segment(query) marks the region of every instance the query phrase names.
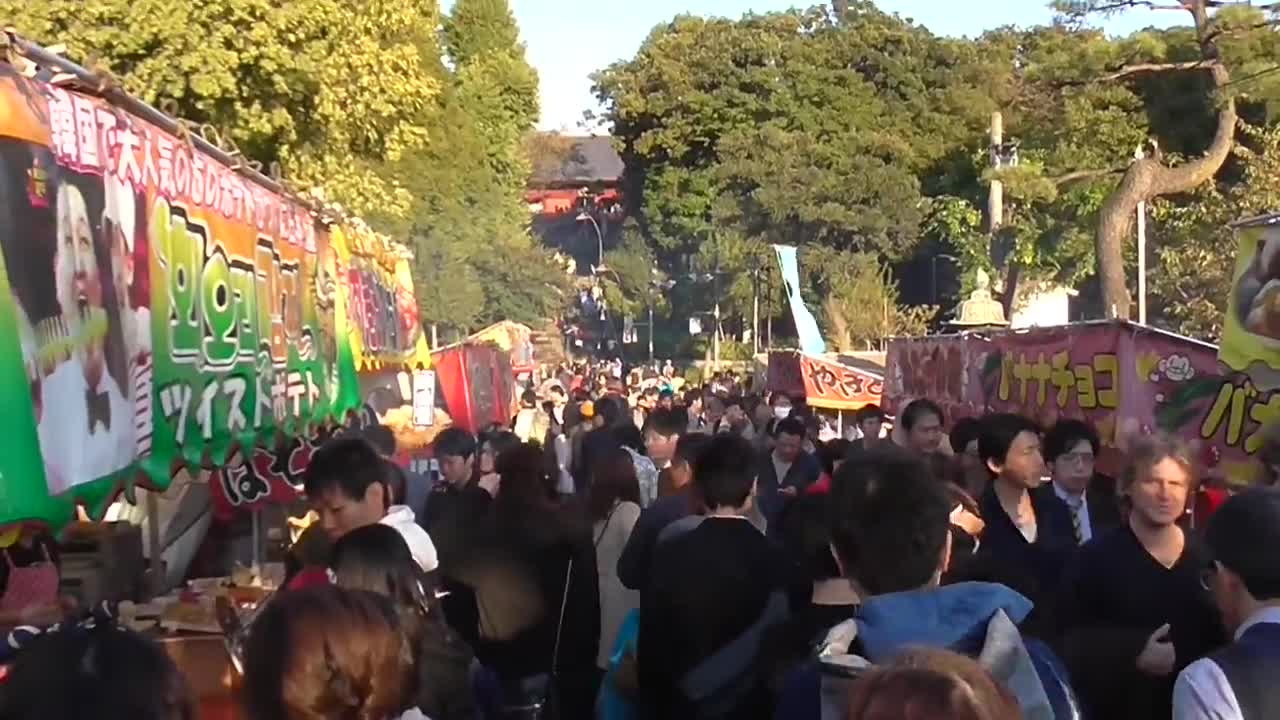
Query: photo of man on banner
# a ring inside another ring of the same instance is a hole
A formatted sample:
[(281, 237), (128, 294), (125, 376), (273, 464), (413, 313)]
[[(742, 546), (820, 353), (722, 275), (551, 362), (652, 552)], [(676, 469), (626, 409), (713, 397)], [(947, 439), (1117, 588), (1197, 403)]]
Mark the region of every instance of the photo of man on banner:
[[(42, 411), (38, 429), (49, 491), (53, 496), (123, 469), (133, 461), (136, 445), (135, 415), (126, 357), (128, 343), (120, 298), (128, 289), (115, 284), (120, 274), (112, 270), (111, 228), (128, 227), (120, 212), (118, 195), (106, 192), (102, 176), (79, 175), (60, 167), (52, 206), (56, 217), (52, 267), (44, 275), (53, 281), (58, 312), (36, 321), (37, 335), (46, 374), (39, 387)], [(117, 205), (103, 208), (108, 194)]]

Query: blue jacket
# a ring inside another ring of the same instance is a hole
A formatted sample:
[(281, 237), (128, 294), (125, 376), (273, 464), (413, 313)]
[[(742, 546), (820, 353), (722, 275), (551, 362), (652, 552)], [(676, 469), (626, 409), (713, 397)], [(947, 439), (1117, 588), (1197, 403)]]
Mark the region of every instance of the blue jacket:
[[(888, 662), (900, 651), (911, 646), (947, 648), (975, 658), (1018, 698), (1025, 720), (1078, 720), (1081, 714), (1062, 665), (1045, 644), (1022, 636), (1017, 627), (1033, 609), (1029, 600), (1001, 584), (963, 583), (955, 585), (872, 597), (863, 603), (856, 617), (833, 628), (821, 644), (813, 667), (793, 673), (787, 682), (788, 686), (815, 686), (811, 672), (819, 675), (821, 720), (842, 717), (850, 681), (872, 664)], [(777, 717), (791, 719), (814, 718), (813, 710), (780, 706)]]

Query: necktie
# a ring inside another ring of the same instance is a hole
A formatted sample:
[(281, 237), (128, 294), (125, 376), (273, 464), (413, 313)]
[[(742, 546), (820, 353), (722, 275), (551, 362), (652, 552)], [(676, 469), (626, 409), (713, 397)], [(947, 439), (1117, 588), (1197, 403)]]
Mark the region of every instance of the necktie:
[(1082, 545), (1084, 542), (1081, 511), (1083, 503), (1083, 499), (1080, 495), (1067, 498), (1067, 503), (1071, 512), (1072, 522), (1074, 534), (1077, 545)]
[(86, 390), (85, 395), (85, 401), (88, 412), (88, 430), (91, 435), (95, 433), (99, 423), (109, 430), (111, 424), (110, 399), (106, 392), (98, 393)]

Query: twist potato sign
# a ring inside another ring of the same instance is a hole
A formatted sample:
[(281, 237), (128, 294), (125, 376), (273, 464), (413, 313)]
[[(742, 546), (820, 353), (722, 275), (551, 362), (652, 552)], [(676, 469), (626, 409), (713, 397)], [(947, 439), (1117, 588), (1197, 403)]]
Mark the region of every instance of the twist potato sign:
[(164, 489), (176, 464), (222, 464), (235, 447), (275, 446), (277, 434), (309, 438), (359, 405), (356, 364), (407, 363), (426, 356), (404, 249), (362, 227), (328, 226), (297, 199), (269, 190), (168, 132), (101, 99), (28, 79), (0, 64), (0, 399), (6, 414), (6, 432), (0, 435), (0, 525), (34, 520), (57, 528), (72, 517), (77, 501), (97, 511), (138, 478)]

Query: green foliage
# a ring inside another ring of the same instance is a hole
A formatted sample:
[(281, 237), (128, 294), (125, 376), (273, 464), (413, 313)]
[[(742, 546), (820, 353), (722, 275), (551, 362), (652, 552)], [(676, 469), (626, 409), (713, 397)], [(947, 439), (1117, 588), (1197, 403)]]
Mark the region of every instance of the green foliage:
[(428, 140), (420, 119), (441, 85), (425, 70), (434, 59), (422, 51), (430, 47), (438, 13), (435, 0), (336, 2), (332, 0), (302, 0), (284, 4), (262, 0), (218, 0), (213, 2), (105, 0), (89, 3), (61, 0), (33, 4), (22, 0), (0, 0), (0, 16), (10, 18), (19, 31), (40, 42), (66, 44), (70, 55), (118, 78), (124, 87), (150, 104), (174, 110), (177, 115), (198, 125), (209, 125), (264, 168), (278, 162), (291, 183), (302, 189), (323, 185), (328, 197), (361, 214), (377, 210), (400, 217), (408, 213), (413, 200), (394, 176), (383, 172), (383, 165), (421, 146)]
[(944, 155), (950, 142), (974, 130), (990, 102), (972, 102), (979, 95), (955, 46), (866, 3), (857, 3), (839, 24), (823, 9), (746, 16), (739, 21), (681, 16), (655, 29), (634, 59), (612, 65), (594, 78), (640, 193), (632, 198), (656, 247), (667, 260), (695, 253), (710, 230), (730, 229), (761, 244), (814, 242), (902, 258), (915, 246), (924, 217), (919, 172)]
[(871, 254), (837, 250), (820, 246), (807, 248), (802, 258), (816, 290), (815, 296), (823, 299), (816, 306), (822, 309), (825, 338), (841, 352), (876, 349), (888, 337), (925, 334), (936, 311), (933, 307), (902, 308), (898, 301), (898, 288), (889, 268)]
[(1240, 167), (1241, 182), (1206, 186), (1189, 198), (1160, 199), (1152, 205), (1149, 238), (1156, 270), (1149, 275), (1149, 293), (1157, 299), (1148, 302), (1154, 320), (1184, 334), (1216, 340), (1221, 334), (1234, 268), (1237, 241), (1229, 226), (1238, 219), (1280, 211), (1280, 127), (1240, 126), (1243, 142), (1235, 148), (1235, 158)]

